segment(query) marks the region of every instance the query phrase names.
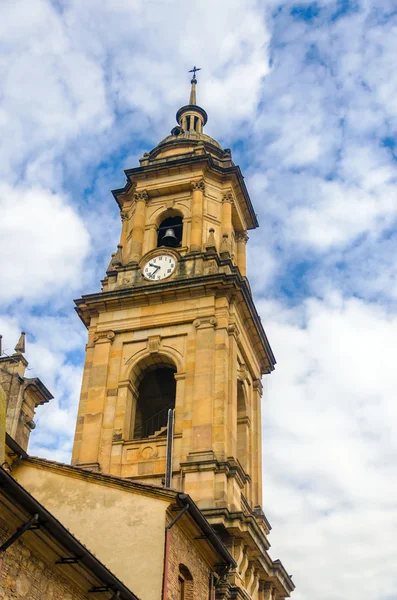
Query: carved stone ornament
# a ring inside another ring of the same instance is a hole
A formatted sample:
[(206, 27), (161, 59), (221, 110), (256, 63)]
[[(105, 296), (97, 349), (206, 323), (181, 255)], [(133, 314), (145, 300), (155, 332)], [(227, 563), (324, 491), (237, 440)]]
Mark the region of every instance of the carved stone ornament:
[(143, 200), (143, 201), (147, 202), (149, 198), (148, 194), (146, 190), (142, 190), (142, 191), (134, 193), (134, 200), (137, 201)]
[(217, 324), (217, 319), (214, 317), (202, 317), (204, 318), (199, 318), (194, 320), (193, 324), (196, 329), (203, 329), (213, 327), (211, 328), (216, 328)]
[(215, 230), (212, 228), (209, 229), (209, 234), (207, 239), (206, 246), (205, 246), (207, 251), (216, 251), (216, 243), (214, 234)]
[(152, 354), (158, 352), (161, 341), (161, 336), (157, 335), (158, 336), (152, 336), (148, 337), (147, 343), (147, 347), (148, 351)]
[(230, 245), (229, 238), (228, 234), (224, 233), (222, 237), (222, 241), (220, 247), (220, 253), (226, 253), (230, 252)]
[(193, 191), (198, 190), (203, 192), (204, 194), (205, 188), (205, 183), (203, 179), (202, 179), (198, 181), (191, 182), (191, 188)]
[(238, 371), (238, 377), (241, 381), (245, 381), (249, 382), (249, 372), (245, 363), (242, 363)]
[(263, 392), (263, 387), (262, 383), (260, 379), (256, 379), (254, 380), (253, 381), (253, 387), (254, 391), (258, 391), (261, 397)]
[(230, 322), (227, 328), (229, 335), (233, 335), (238, 342), (240, 335), (240, 331), (238, 327), (235, 322)]
[(224, 202), (228, 202), (232, 203), (233, 201), (233, 194), (230, 192), (228, 192), (224, 194), (222, 201)]
[(122, 222), (128, 219), (128, 213), (125, 211), (120, 211), (120, 215), (121, 219)]
[(236, 240), (237, 243), (242, 242), (247, 243), (247, 242), (249, 239), (249, 237), (247, 233), (245, 232), (235, 232), (235, 236)]
[(94, 343), (103, 343), (108, 342), (113, 343), (113, 342), (115, 338), (115, 333), (112, 331), (105, 331), (103, 332), (98, 332), (94, 337)]

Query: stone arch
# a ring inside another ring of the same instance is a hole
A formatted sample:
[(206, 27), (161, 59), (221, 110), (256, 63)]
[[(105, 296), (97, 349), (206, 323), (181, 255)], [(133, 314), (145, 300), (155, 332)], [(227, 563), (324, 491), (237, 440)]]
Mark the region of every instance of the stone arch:
[(176, 384), (175, 375), (178, 371), (178, 363), (169, 356), (169, 353), (155, 352), (146, 352), (137, 358), (131, 366), (129, 376), (134, 392), (134, 409), (132, 415), (131, 431), (133, 439), (144, 439), (156, 435), (166, 434), (166, 429), (168, 410), (175, 408), (176, 398)]
[(179, 591), (178, 596), (178, 600), (193, 600), (193, 586), (194, 582), (190, 570), (183, 564), (179, 564), (178, 577)]

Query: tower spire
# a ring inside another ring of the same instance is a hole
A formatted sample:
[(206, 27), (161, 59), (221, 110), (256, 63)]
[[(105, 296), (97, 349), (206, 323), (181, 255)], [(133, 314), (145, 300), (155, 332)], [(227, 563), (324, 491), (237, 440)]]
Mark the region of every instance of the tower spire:
[(202, 69), (195, 66), (188, 72), (193, 74), (191, 81), (191, 90), (190, 94), (189, 105), (196, 105), (196, 87), (197, 81), (196, 76), (196, 72)]

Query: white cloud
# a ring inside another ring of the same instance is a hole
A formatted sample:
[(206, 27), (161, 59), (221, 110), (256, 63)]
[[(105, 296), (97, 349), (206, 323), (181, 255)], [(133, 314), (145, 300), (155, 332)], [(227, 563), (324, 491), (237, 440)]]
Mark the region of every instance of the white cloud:
[(79, 280), (82, 273), (82, 265), (88, 251), (89, 241), (88, 234), (79, 216), (64, 200), (61, 196), (39, 188), (12, 187), (5, 185), (0, 185), (0, 209), (2, 217), (0, 223), (0, 236), (2, 240), (2, 259), (0, 265), (0, 276), (2, 283), (0, 290), (0, 297), (3, 302), (18, 298), (28, 298), (39, 302), (44, 298), (57, 294), (61, 288), (74, 284)]
[(274, 527), (271, 537), (273, 555), (279, 555), (295, 575), (296, 598), (318, 598), (336, 600), (358, 595), (362, 600), (385, 597), (392, 594), (397, 583), (390, 559), (395, 544), (392, 533), (397, 527), (396, 493), (397, 469), (396, 463), (397, 447), (392, 425), (397, 419), (395, 396), (397, 373), (394, 348), (397, 335), (397, 320), (380, 307), (352, 299), (344, 301), (335, 293), (328, 303), (308, 299), (296, 315), (295, 309), (284, 309), (275, 303), (261, 302), (259, 306), (279, 364), (274, 374), (266, 379), (266, 399), (263, 412), (265, 510)]

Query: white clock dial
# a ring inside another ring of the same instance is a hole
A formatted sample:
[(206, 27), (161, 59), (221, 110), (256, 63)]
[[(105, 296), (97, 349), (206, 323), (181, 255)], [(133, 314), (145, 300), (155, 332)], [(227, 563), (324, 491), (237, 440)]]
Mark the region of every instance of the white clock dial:
[(158, 255), (147, 261), (143, 267), (143, 274), (145, 278), (151, 281), (159, 281), (165, 279), (171, 275), (175, 269), (176, 265), (176, 261), (173, 255), (164, 254)]

